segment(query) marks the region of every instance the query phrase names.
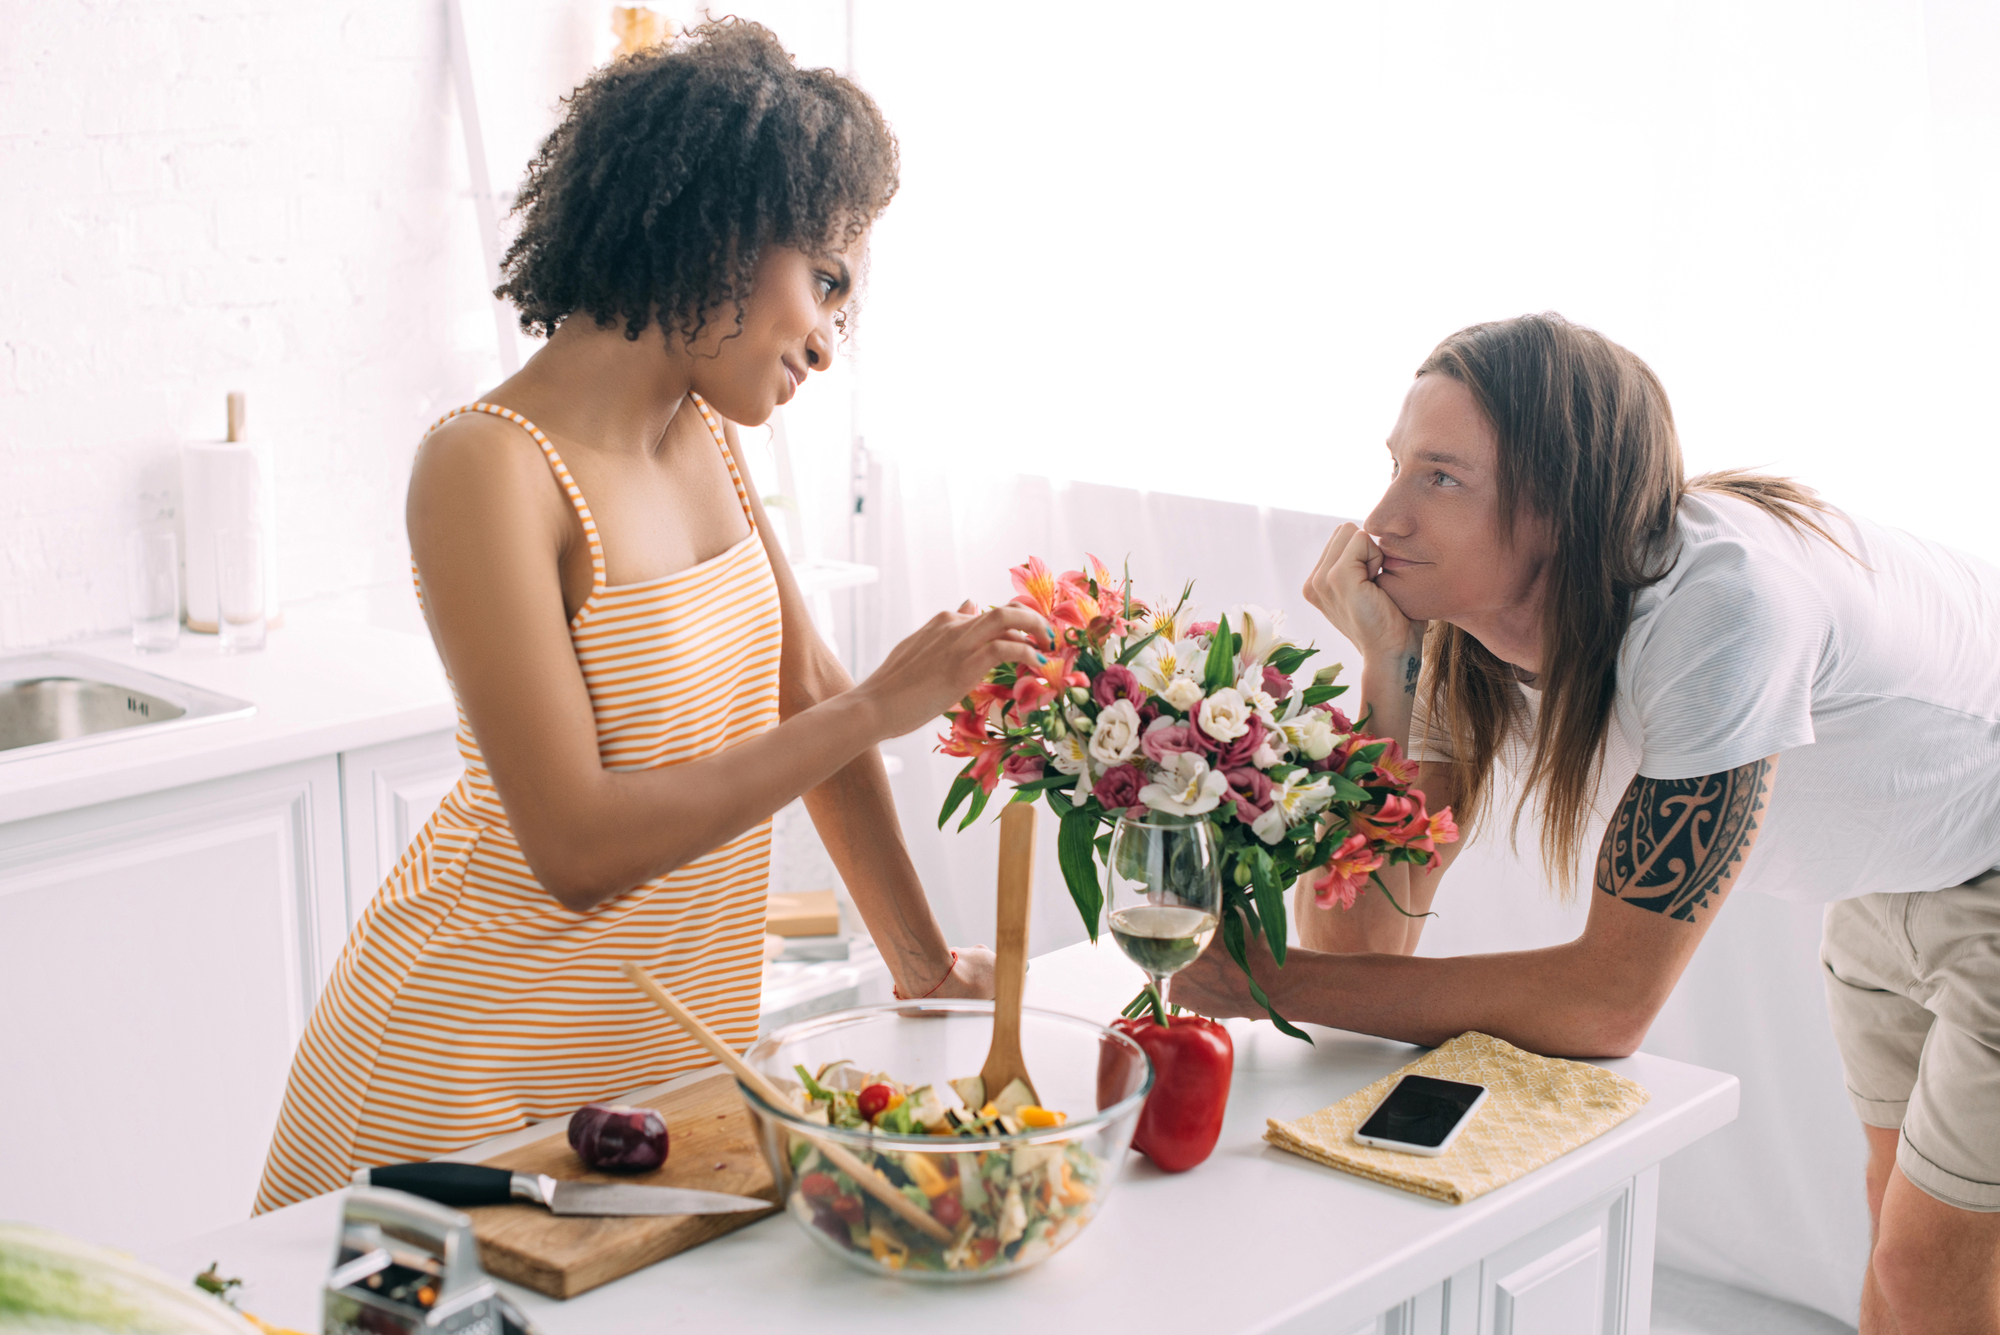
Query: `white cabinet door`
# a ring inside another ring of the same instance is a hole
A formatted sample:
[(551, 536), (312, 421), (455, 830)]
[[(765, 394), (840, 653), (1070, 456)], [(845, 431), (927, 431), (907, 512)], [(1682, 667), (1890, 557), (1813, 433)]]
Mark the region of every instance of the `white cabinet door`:
[(410, 739), (342, 753), (340, 757), (342, 809), (345, 827), (347, 921), (351, 927), (434, 810), (457, 783), (464, 769), (452, 731), (447, 730)]
[(344, 932), (337, 765), (332, 757), (0, 826), (0, 1217), (24, 1219), (132, 1250), (236, 1222), (248, 1215), (296, 1043)]
[(1649, 1273), (1653, 1258), (1648, 1245), (1642, 1261), (1635, 1253), (1635, 1199), (1638, 1182), (1628, 1181), (1612, 1192), (1487, 1257), (1480, 1267), (1480, 1330), (1483, 1335), (1644, 1335), (1648, 1317), (1630, 1322), (1631, 1270), (1642, 1262)]

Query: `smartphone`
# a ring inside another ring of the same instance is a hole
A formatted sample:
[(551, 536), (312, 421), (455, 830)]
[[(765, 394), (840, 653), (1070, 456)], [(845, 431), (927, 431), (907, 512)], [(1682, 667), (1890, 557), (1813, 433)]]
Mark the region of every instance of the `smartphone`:
[(1486, 1086), (1417, 1075), (1404, 1076), (1353, 1134), (1357, 1142), (1373, 1147), (1427, 1156), (1445, 1154), (1489, 1092)]

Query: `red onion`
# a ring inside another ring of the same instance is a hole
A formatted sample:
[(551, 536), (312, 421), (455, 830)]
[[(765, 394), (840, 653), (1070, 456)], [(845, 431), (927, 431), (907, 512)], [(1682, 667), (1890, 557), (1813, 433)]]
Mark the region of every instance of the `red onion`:
[(640, 1172), (658, 1168), (668, 1157), (669, 1137), (663, 1120), (656, 1110), (646, 1107), (593, 1104), (583, 1107), (571, 1117), (567, 1132), (570, 1145), (589, 1168), (611, 1172)]

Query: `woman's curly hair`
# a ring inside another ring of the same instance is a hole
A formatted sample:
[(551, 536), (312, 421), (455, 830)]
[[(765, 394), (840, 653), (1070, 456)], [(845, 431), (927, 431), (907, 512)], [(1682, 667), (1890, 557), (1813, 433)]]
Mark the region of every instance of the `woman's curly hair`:
[(896, 139), (870, 97), (829, 69), (800, 70), (769, 29), (732, 19), (699, 26), (672, 44), (625, 57), (601, 69), (567, 98), (568, 114), (537, 151), (515, 210), (523, 222), (502, 263), (505, 280), (494, 292), (517, 306), (522, 329), (548, 337), (565, 318), (582, 310), (604, 328), (620, 320), (633, 341), (657, 319), (666, 334), (696, 339), (717, 308), (734, 303), (739, 323), (760, 253), (769, 244), (815, 252), (844, 248), (874, 221), (898, 188)]

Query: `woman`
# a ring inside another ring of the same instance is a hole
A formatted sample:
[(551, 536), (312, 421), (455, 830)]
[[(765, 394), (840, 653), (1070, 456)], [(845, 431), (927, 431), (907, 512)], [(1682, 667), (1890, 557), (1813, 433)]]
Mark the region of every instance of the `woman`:
[[(1364, 656), (1361, 693), (1375, 733), (1409, 740), (1431, 807), (1506, 823), (1489, 805), (1496, 768), (1511, 770), (1538, 819), (1544, 860), (1560, 882), (1573, 876), (1591, 819), (1607, 819), (1584, 935), (1552, 949), (1459, 958), (1412, 958), (1423, 925), (1376, 895), (1328, 913), (1299, 898), (1301, 949), (1278, 970), (1265, 955), (1257, 976), (1283, 1014), (1430, 1046), (1472, 1028), (1551, 1055), (1623, 1055), (1634, 1051), (1735, 883), (1826, 904), (1825, 981), (1850, 1089), (1872, 1146), (1867, 1195), (1879, 1229), (1864, 1287), (1863, 1330), (2000, 1330), (2000, 871), (2000, 571), (1975, 559), (1835, 511), (1787, 480), (1731, 472), (1684, 481), (1670, 407), (1654, 374), (1626, 349), (1551, 315), (1469, 327), (1443, 342), (1420, 368), (1389, 441), (1393, 480), (1364, 525), (1338, 528), (1305, 592)], [(1214, 1015), (1259, 1015), (1231, 962), (1212, 952), (1176, 979), (1176, 1000)], [(1443, 846), (1435, 869), (1385, 868), (1387, 888), (1412, 912), (1427, 911), (1460, 845)]]
[(531, 167), (501, 289), (547, 343), (518, 374), (432, 429), (413, 464), (407, 518), (420, 596), (458, 703), (465, 776), (411, 846), (348, 940), (297, 1055), (257, 1204), (263, 1211), (344, 1184), (357, 1166), (426, 1158), (653, 1083), (708, 1061), (618, 975), (620, 962), (638, 960), (738, 1047), (757, 1032), (770, 815), (801, 794), (903, 995), (991, 995), (991, 955), (947, 948), (902, 844), (876, 743), (934, 719), (998, 661), (1029, 659), (1047, 627), (1023, 608), (939, 615), (854, 688), (816, 634), (746, 474), (730, 422), (761, 423), (830, 360), (871, 224), (896, 189), (895, 141), (868, 97), (828, 71), (800, 71), (764, 28), (729, 22), (606, 68), (582, 87)]

